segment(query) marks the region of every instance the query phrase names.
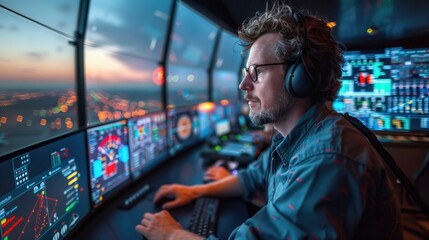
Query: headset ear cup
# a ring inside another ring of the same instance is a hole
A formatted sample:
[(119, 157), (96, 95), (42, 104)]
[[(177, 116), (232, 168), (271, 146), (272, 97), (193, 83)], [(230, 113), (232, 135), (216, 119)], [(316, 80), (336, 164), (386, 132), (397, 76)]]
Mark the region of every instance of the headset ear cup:
[(293, 91), (296, 97), (303, 98), (311, 96), (311, 94), (315, 91), (318, 86), (318, 82), (315, 81), (315, 80), (310, 73), (306, 63), (304, 61), (302, 54), (300, 54), (300, 60), (297, 65), (294, 69), (294, 77), (292, 78), (291, 85)]
[(314, 83), (305, 63), (304, 63), (302, 58), (301, 52), (296, 62), (288, 68), (285, 76), (284, 85), (287, 93), (294, 97), (299, 98), (304, 98), (310, 96), (314, 91), (317, 85)]
[(295, 69), (297, 65), (299, 60), (297, 60), (294, 64), (290, 65), (285, 75), (284, 81), (284, 85), (286, 92), (290, 95), (294, 97), (297, 97), (294, 91), (292, 84), (293, 79), (295, 78), (294, 73), (295, 75)]
[(314, 93), (318, 86), (320, 81), (318, 78), (314, 79), (311, 74), (306, 63), (306, 59), (304, 59), (305, 51), (304, 47), (307, 40), (307, 35), (304, 22), (302, 16), (298, 12), (294, 12), (292, 16), (293, 16), (293, 20), (303, 28), (303, 41), (301, 44), (301, 48), (299, 53), (297, 59), (294, 64), (290, 66), (285, 75), (285, 79), (284, 81), (286, 92), (292, 96), (298, 98), (303, 98), (311, 96), (312, 93)]

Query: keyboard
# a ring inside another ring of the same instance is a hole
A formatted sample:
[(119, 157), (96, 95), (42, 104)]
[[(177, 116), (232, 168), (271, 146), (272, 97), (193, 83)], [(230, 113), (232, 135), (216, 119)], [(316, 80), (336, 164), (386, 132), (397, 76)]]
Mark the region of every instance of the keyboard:
[(134, 206), (149, 193), (150, 189), (150, 188), (149, 184), (146, 184), (139, 188), (131, 194), (123, 199), (119, 206), (120, 208), (125, 209), (130, 209)]
[(203, 237), (207, 237), (212, 234), (216, 234), (217, 223), (218, 219), (218, 212), (220, 200), (216, 198), (206, 197), (203, 197), (196, 199), (195, 205), (193, 209), (192, 216), (189, 225), (188, 230), (199, 235)]

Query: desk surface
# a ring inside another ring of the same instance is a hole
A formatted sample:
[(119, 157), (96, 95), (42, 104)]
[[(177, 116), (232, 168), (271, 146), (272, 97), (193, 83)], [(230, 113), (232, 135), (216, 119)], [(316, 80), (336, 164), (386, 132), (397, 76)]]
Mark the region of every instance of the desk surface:
[[(134, 229), (134, 228), (140, 221), (145, 212), (156, 212), (155, 207), (152, 202), (153, 197), (156, 191), (162, 184), (175, 183), (180, 183), (188, 185), (197, 184), (202, 182), (204, 172), (202, 159), (199, 157), (201, 147), (195, 147), (195, 150), (188, 151), (174, 158), (168, 160), (158, 168), (151, 172), (145, 177), (139, 180), (139, 184), (147, 183), (151, 186), (152, 190), (146, 197), (130, 210), (122, 210), (117, 207), (122, 199), (120, 196), (95, 211), (79, 228), (72, 237), (74, 239), (104, 239), (143, 239)], [(227, 239), (232, 230), (243, 222), (247, 217), (247, 212), (245, 202), (240, 199), (234, 198), (232, 199), (222, 199), (219, 211), (219, 215), (217, 235), (220, 239)], [(193, 203), (173, 210), (170, 212), (175, 219), (186, 229), (190, 220), (193, 207)], [(128, 194), (133, 189), (127, 189), (123, 195)]]

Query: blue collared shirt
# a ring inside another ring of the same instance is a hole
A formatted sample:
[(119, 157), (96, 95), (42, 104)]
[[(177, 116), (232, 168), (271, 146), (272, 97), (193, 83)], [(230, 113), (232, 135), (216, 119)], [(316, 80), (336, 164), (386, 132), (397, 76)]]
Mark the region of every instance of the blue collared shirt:
[(274, 137), (271, 147), (271, 156), (261, 159), (238, 173), (240, 179), (245, 191), (245, 198), (250, 198), (252, 193), (261, 189), (266, 190), (267, 204), (244, 223), (235, 229), (229, 239), (402, 239), (402, 226), (400, 216), (399, 204), (393, 193), (393, 188), (389, 179), (382, 159), (363, 135), (336, 112), (330, 109), (324, 104), (319, 104), (310, 108), (288, 135), (284, 138), (279, 134)]

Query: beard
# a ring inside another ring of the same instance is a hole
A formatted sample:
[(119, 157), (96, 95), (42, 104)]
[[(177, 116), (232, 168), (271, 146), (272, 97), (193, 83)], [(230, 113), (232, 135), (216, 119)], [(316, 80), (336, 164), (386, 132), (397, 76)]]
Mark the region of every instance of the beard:
[(275, 98), (277, 99), (275, 103), (274, 103), (272, 107), (264, 109), (262, 108), (259, 112), (255, 112), (252, 108), (251, 111), (250, 109), (249, 116), (253, 124), (257, 125), (261, 125), (271, 123), (275, 123), (278, 121), (289, 112), (293, 105), (293, 101), (291, 97), (287, 95), (285, 90), (284, 90)]

